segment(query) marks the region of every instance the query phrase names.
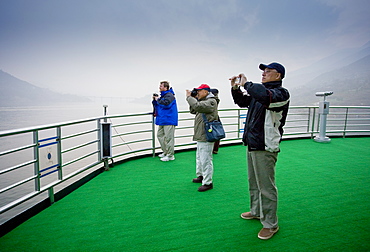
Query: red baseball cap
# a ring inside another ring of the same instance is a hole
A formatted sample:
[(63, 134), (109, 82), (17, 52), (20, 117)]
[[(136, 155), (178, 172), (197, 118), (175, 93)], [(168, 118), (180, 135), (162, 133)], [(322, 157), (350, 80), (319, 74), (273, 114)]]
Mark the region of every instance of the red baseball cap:
[(198, 88), (194, 88), (197, 90), (201, 90), (204, 89), (208, 91), (210, 91), (210, 86), (206, 84), (201, 84)]

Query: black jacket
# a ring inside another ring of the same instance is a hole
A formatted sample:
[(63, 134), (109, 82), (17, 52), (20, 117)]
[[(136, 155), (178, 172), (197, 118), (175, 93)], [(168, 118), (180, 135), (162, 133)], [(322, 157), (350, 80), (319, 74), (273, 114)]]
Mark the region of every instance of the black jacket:
[(285, 123), (289, 105), (289, 100), (290, 96), (288, 90), (282, 87), (282, 83), (281, 81), (258, 84), (250, 82), (245, 83), (244, 88), (247, 90), (248, 94), (244, 94), (240, 89), (232, 90), (232, 95), (235, 103), (240, 107), (248, 107), (248, 109), (243, 136), (243, 143), (248, 146), (248, 150), (251, 151), (264, 150), (272, 152), (280, 152), (279, 145), (283, 132), (283, 127)]

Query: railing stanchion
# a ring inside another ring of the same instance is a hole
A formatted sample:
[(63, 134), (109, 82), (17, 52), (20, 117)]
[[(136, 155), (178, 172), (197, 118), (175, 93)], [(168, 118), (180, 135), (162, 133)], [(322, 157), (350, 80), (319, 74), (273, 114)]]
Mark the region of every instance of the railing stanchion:
[(349, 108), (347, 107), (346, 109), (345, 120), (343, 134), (343, 138), (345, 138), (346, 134), (347, 124), (348, 118)]
[(313, 108), (312, 122), (311, 135), (311, 139), (313, 139), (313, 134), (315, 130), (315, 126), (316, 112), (316, 108)]
[(40, 171), (39, 173), (40, 168), (39, 151), (39, 140), (38, 131), (36, 130), (34, 131), (33, 132), (33, 140), (35, 145), (34, 148), (34, 158), (36, 161), (34, 164), (35, 186), (35, 191), (40, 191)]
[(155, 148), (156, 150), (155, 141), (155, 136), (156, 138), (155, 131), (155, 117), (153, 112), (152, 117), (152, 154), (154, 158), (155, 156)]
[(55, 202), (54, 193), (54, 188), (52, 187), (48, 189), (48, 193), (50, 202), (50, 204), (53, 204)]
[(240, 138), (240, 131), (241, 127), (240, 123), (241, 119), (240, 117), (241, 113), (240, 114), (240, 109), (236, 110), (238, 111), (238, 119), (237, 126), (238, 124), (237, 128), (238, 126), (237, 133), (238, 131), (237, 137)]
[(63, 172), (62, 167), (63, 169), (62, 160), (62, 154), (61, 139), (62, 137), (61, 132), (61, 128), (59, 125), (57, 128), (57, 161), (59, 165), (58, 170), (58, 176), (59, 180), (63, 180)]

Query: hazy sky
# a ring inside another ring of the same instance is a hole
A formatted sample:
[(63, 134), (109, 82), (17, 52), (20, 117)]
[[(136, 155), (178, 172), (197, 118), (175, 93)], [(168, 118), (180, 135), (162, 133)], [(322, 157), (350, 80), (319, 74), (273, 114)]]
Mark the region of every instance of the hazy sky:
[(92, 96), (129, 96), (142, 97), (158, 90), (159, 80), (169, 80), (178, 96), (184, 96), (186, 87), (190, 89), (204, 82), (219, 88), (229, 88), (228, 77), (243, 71), (251, 81), (260, 81), (261, 73), (258, 68), (259, 63), (281, 62), (286, 67), (288, 79), (289, 72), (302, 68), (343, 48), (359, 47), (370, 41), (370, 0), (364, 0), (202, 0), (37, 0), (0, 0), (0, 69), (32, 84), (60, 92)]

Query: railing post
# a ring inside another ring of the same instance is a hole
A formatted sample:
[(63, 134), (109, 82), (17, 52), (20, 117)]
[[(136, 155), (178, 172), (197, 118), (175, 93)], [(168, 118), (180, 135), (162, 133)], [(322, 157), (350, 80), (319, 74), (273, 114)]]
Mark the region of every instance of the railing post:
[(98, 153), (97, 151), (98, 155), (98, 161), (101, 161), (102, 157), (101, 156), (101, 129), (100, 119), (99, 118), (96, 121), (97, 125), (97, 129), (98, 129), (97, 133), (97, 137), (98, 141), (97, 144), (98, 146), (97, 145)]
[(63, 175), (62, 166), (63, 168), (62, 159), (62, 155), (61, 140), (62, 136), (61, 135), (61, 128), (59, 125), (57, 128), (57, 156), (59, 165), (58, 176), (59, 180), (63, 180)]
[(34, 164), (34, 175), (36, 176), (35, 181), (35, 191), (40, 191), (40, 182), (39, 161), (40, 163), (39, 156), (39, 146), (38, 131), (36, 130), (34, 131), (33, 132), (33, 141), (35, 145), (34, 150), (34, 158), (36, 161)]
[(307, 133), (310, 132), (310, 127), (311, 113), (311, 109), (312, 108), (308, 107), (308, 113), (307, 128)]
[(52, 187), (48, 189), (48, 193), (50, 202), (50, 204), (53, 204), (55, 201), (54, 192), (54, 188)]
[(155, 136), (156, 138), (155, 131), (155, 117), (153, 112), (152, 117), (152, 154), (154, 158), (155, 156), (155, 148), (156, 150), (155, 141)]
[(240, 114), (240, 109), (236, 110), (238, 111), (238, 118), (237, 116), (238, 120), (238, 127), (237, 125), (238, 129), (237, 130), (238, 134), (237, 135), (238, 139), (240, 139), (240, 127), (241, 129), (240, 123), (241, 120), (240, 117), (241, 112)]
[(345, 138), (347, 128), (348, 116), (349, 109), (347, 106), (346, 111), (345, 118), (344, 129), (343, 134), (343, 138)]
[(313, 108), (312, 122), (311, 133), (311, 139), (313, 139), (313, 135), (315, 126), (316, 112), (316, 108)]

